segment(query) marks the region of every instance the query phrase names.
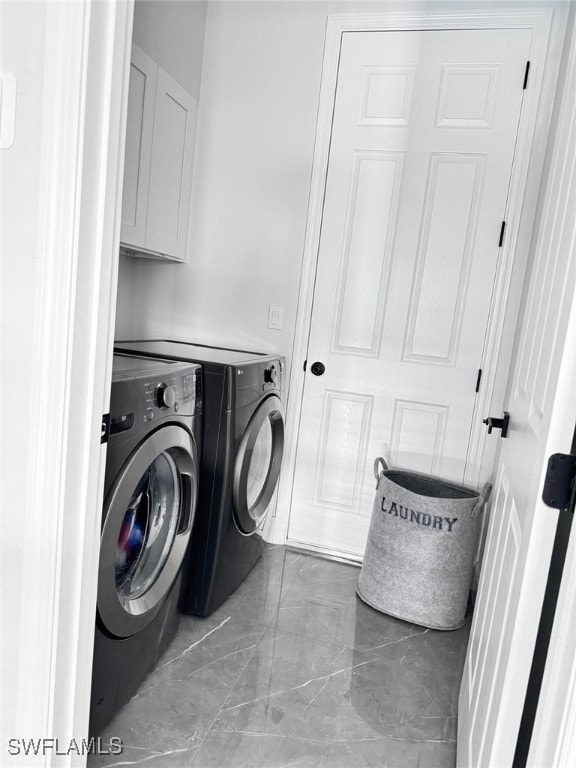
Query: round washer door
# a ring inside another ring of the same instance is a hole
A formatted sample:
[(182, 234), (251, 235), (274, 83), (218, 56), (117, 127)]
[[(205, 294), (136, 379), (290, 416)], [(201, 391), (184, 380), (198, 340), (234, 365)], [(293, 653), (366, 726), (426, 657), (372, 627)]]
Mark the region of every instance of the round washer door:
[(151, 434), (133, 453), (118, 476), (105, 502), (100, 555), (98, 589), (98, 612), (107, 630), (116, 637), (127, 637), (141, 631), (158, 613), (180, 570), (189, 542), (198, 493), (198, 458), (193, 439), (185, 429), (176, 425), (168, 425)]
[(261, 526), (278, 481), (284, 448), (284, 423), (281, 400), (272, 394), (262, 402), (252, 416), (242, 439), (235, 462), (233, 485), (233, 506), (236, 523), (241, 533), (249, 535)]

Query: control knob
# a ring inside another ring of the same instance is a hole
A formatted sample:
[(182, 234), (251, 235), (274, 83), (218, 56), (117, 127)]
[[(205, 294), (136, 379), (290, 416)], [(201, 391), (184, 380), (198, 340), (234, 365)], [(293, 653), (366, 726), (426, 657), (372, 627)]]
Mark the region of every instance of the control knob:
[(274, 365), (273, 365), (265, 369), (264, 374), (264, 383), (270, 383), (275, 384), (277, 377), (277, 373), (276, 369)]
[(158, 387), (156, 391), (156, 399), (158, 407), (173, 408), (176, 402), (176, 394), (173, 387), (162, 382)]

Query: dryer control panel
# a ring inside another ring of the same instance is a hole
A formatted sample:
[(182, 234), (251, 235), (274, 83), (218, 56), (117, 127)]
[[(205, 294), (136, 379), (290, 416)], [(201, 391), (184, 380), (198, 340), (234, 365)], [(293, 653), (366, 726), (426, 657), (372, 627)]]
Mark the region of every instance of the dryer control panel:
[(282, 359), (277, 359), (279, 360), (270, 361), (260, 364), (260, 371), (262, 391), (264, 392), (270, 390), (283, 390), (284, 363)]
[(284, 358), (277, 358), (269, 357), (263, 361), (251, 362), (245, 365), (238, 365), (234, 367), (235, 385), (235, 407), (242, 407), (259, 400), (263, 395), (273, 391), (280, 392), (284, 390), (284, 371), (285, 363)]

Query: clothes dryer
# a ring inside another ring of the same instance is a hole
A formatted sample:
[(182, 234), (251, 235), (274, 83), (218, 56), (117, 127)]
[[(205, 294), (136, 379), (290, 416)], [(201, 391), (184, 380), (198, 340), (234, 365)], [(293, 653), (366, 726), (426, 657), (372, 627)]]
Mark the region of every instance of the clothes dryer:
[(283, 391), (285, 361), (283, 357), (198, 344), (160, 340), (116, 342), (116, 349), (121, 352), (202, 364), (204, 387), (204, 427), (201, 464), (201, 487), (188, 570), (184, 611), (201, 616), (210, 615), (239, 585), (260, 558), (263, 550), (262, 528), (279, 478), (284, 444)]
[(118, 710), (135, 692), (174, 635), (178, 622), (183, 570), (188, 554), (198, 494), (202, 408), (200, 367), (194, 364), (169, 362), (114, 355), (110, 413), (110, 432), (105, 475), (105, 497), (103, 509), (99, 565), (97, 608), (90, 716), (90, 735), (98, 735)]

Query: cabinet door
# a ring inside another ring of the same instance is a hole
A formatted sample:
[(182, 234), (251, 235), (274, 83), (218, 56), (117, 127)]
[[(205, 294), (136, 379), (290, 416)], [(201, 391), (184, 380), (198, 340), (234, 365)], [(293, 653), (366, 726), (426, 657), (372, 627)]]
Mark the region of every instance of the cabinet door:
[(137, 46), (133, 46), (131, 60), (128, 104), (121, 231), (121, 242), (141, 248), (146, 248), (146, 236), (149, 187), (157, 77), (158, 68), (155, 62)]
[(188, 223), (197, 101), (163, 70), (158, 67), (154, 128), (152, 146), (147, 226), (147, 249), (181, 260), (186, 259), (186, 240)]

